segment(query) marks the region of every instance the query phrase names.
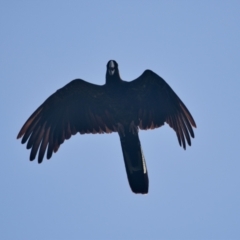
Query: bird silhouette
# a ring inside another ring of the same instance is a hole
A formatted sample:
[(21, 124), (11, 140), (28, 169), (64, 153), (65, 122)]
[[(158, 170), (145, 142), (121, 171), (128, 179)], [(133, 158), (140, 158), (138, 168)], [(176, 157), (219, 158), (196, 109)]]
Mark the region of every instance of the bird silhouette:
[(166, 122), (175, 132), (180, 145), (186, 150), (186, 142), (191, 146), (191, 137), (194, 138), (193, 128), (196, 124), (188, 109), (167, 83), (159, 76), (151, 70), (145, 70), (141, 76), (130, 82), (122, 80), (120, 76), (117, 61), (111, 60), (107, 63), (106, 82), (104, 85), (96, 85), (85, 81), (81, 79), (75, 79), (63, 87), (58, 90), (45, 100), (28, 119), (21, 129), (17, 137), (22, 139), (23, 144), (27, 142), (27, 149), (31, 149), (30, 160), (34, 160), (38, 152), (38, 163), (42, 162), (46, 151), (47, 160), (52, 157), (52, 153), (57, 151), (61, 144), (72, 136), (79, 132), (80, 134), (97, 133), (107, 133), (118, 132), (120, 139), (128, 180), (131, 188), (134, 193), (140, 193), (144, 194), (148, 193), (149, 184), (147, 167), (141, 146), (138, 133), (139, 129), (152, 129), (162, 127)]

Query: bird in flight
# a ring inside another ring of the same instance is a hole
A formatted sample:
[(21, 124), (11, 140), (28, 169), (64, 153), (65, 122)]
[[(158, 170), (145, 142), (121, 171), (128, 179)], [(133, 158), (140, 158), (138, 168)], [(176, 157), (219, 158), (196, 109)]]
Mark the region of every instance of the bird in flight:
[(197, 127), (195, 121), (187, 108), (181, 100), (168, 84), (159, 76), (151, 70), (145, 70), (141, 76), (130, 82), (122, 80), (120, 76), (117, 61), (111, 60), (107, 63), (106, 82), (104, 85), (96, 85), (85, 81), (81, 79), (75, 79), (63, 87), (58, 90), (45, 100), (28, 119), (23, 126), (18, 134), (17, 138), (22, 138), (22, 144), (27, 143), (27, 149), (31, 149), (30, 156), (30, 161), (34, 160), (38, 152), (38, 163), (42, 162), (46, 151), (47, 160), (51, 158), (53, 153), (57, 151), (61, 144), (72, 136), (79, 132), (80, 134), (97, 133), (108, 133), (117, 132), (120, 138), (124, 162), (130, 187), (134, 193), (139, 193), (144, 194), (148, 193), (149, 184), (147, 168), (140, 142), (138, 133), (139, 129), (147, 130), (161, 127), (166, 122), (175, 132), (180, 145), (186, 150), (186, 143), (191, 146), (191, 137), (194, 138), (193, 127)]

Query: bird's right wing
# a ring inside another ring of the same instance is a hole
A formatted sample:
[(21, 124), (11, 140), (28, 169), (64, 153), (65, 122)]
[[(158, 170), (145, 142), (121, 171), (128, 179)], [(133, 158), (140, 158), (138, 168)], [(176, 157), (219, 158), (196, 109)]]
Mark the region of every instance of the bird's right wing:
[(78, 132), (82, 134), (87, 133), (109, 133), (115, 131), (113, 115), (111, 113), (111, 108), (108, 104), (111, 102), (104, 90), (104, 85), (102, 86), (97, 85), (86, 82), (80, 79), (76, 79), (54, 93), (32, 114), (23, 126), (18, 134), (17, 139), (22, 137), (22, 142), (23, 144), (27, 142), (27, 149), (31, 149), (30, 160), (34, 160), (39, 149), (38, 158), (38, 162), (41, 163), (47, 147), (47, 159), (51, 158), (53, 152), (56, 152), (65, 139), (69, 139), (70, 137)]

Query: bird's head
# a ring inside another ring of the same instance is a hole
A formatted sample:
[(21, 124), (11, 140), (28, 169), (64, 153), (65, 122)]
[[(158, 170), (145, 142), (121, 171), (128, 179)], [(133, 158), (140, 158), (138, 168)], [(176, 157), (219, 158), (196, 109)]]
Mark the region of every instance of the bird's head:
[(113, 76), (115, 73), (118, 67), (118, 65), (116, 61), (112, 60), (110, 60), (109, 62), (108, 60), (107, 67), (107, 74), (111, 76)]
[(107, 66), (106, 79), (107, 81), (111, 79), (111, 82), (113, 79), (117, 80), (121, 80), (120, 77), (119, 73), (118, 66), (117, 62), (114, 60), (110, 60), (109, 62), (108, 60)]

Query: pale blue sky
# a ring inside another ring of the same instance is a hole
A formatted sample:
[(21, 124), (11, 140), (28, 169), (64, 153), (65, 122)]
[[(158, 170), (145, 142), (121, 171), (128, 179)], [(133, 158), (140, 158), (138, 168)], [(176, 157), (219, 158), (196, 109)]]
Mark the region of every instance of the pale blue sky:
[[(239, 143), (240, 75), (239, 71), (240, 55), (240, 1), (233, 1), (82, 1), (26, 1), (1, 1), (0, 14), (0, 77), (1, 81), (0, 96), (1, 127), (0, 210), (0, 239), (53, 240), (92, 239), (240, 239), (240, 150)], [(44, 160), (41, 165), (28, 161), (30, 152), (16, 140), (17, 133), (27, 118), (48, 96), (73, 79), (79, 78), (98, 84), (105, 83), (106, 62), (111, 59), (118, 61), (122, 78), (130, 81), (137, 77), (147, 68), (154, 71), (166, 80), (187, 106), (194, 117), (198, 126), (192, 147), (188, 147), (186, 151), (179, 147), (175, 133), (167, 125), (154, 131), (140, 131), (140, 137), (147, 163), (150, 181), (149, 194), (144, 196), (132, 194), (128, 184), (118, 134), (102, 135), (77, 135), (64, 143), (50, 161)]]

